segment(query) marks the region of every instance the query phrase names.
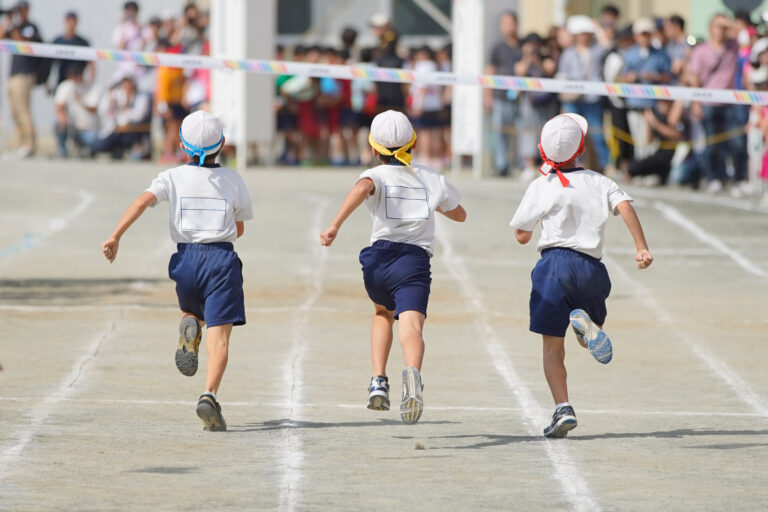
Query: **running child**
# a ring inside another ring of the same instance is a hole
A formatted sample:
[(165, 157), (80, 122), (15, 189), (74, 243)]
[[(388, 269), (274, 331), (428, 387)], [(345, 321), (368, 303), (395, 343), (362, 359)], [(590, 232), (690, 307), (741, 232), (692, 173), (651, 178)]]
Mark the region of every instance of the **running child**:
[(232, 326), (245, 325), (242, 264), (233, 248), (233, 242), (244, 233), (244, 221), (253, 218), (250, 196), (241, 177), (233, 170), (221, 167), (215, 161), (224, 143), (221, 121), (203, 110), (186, 116), (180, 127), (181, 147), (189, 159), (187, 164), (164, 171), (155, 178), (148, 189), (136, 198), (123, 215), (113, 233), (102, 245), (102, 252), (111, 264), (116, 258), (121, 237), (148, 207), (152, 207), (159, 201), (169, 201), (171, 239), (177, 243), (177, 251), (169, 261), (169, 277), (176, 282), (176, 290), (181, 311), (180, 336), (175, 358), (176, 366), (183, 375), (192, 376), (197, 372), (198, 351), (202, 335), (202, 326), (207, 325), (206, 347), (208, 352), (205, 390), (199, 399), (196, 410), (207, 430), (222, 431), (227, 429), (216, 395), (228, 360), (228, 347)]
[(358, 206), (365, 202), (373, 221), (371, 245), (360, 252), (365, 287), (375, 309), (371, 330), (371, 341), (373, 376), (368, 389), (369, 395), (367, 407), (374, 410), (390, 410), (389, 387), (386, 367), (392, 344), (394, 320), (398, 320), (398, 334), (406, 367), (402, 373), (402, 395), (400, 414), (405, 424), (414, 424), (420, 419), (423, 409), (421, 371), (424, 352), (423, 330), (431, 284), (430, 258), (433, 254), (435, 212), (441, 213), (453, 221), (464, 222), (467, 213), (459, 203), (460, 194), (444, 177), (424, 167), (411, 165), (411, 151), (415, 148), (417, 136), (405, 114), (390, 110), (377, 115), (372, 121), (369, 139), (373, 154), (381, 164), (362, 173), (343, 203), (336, 217), (320, 237), (322, 246), (330, 246), (336, 238), (343, 223)]
[(635, 241), (637, 268), (644, 269), (651, 265), (653, 258), (648, 248), (640, 222), (631, 204), (632, 199), (611, 180), (598, 173), (577, 166), (576, 162), (583, 154), (588, 125), (584, 118), (575, 114), (562, 114), (551, 119), (543, 126), (539, 147), (544, 163), (540, 168), (541, 176), (530, 184), (510, 224), (515, 230), (516, 240), (523, 245), (529, 242), (536, 224), (541, 221), (541, 234), (537, 248), (541, 256), (532, 273), (532, 290), (530, 300), (530, 331), (543, 335), (543, 367), (556, 407), (551, 424), (544, 429), (544, 436), (552, 438), (562, 438), (577, 425), (575, 413), (569, 402), (566, 380), (564, 338), (570, 322), (580, 344), (589, 350), (598, 361), (606, 365), (612, 358), (612, 347), (609, 337), (601, 330), (607, 314), (605, 301), (609, 295), (611, 284), (605, 267), (601, 261), (605, 226), (610, 214), (621, 215)]

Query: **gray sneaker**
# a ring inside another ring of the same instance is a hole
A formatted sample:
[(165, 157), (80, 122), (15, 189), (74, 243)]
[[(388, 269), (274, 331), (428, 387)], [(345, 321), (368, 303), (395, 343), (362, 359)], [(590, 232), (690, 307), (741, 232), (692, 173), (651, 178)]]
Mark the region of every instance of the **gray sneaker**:
[(413, 367), (406, 367), (402, 373), (402, 399), (400, 409), (401, 418), (404, 423), (409, 424), (414, 424), (418, 422), (421, 416), (423, 409), (423, 399), (422, 394), (423, 386), (419, 371)]

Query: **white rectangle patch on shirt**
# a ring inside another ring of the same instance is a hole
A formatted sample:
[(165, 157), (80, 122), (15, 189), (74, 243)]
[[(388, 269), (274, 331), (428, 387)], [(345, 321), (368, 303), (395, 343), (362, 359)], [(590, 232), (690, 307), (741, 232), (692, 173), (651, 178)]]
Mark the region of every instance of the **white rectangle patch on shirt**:
[(188, 197), (180, 197), (180, 209), (181, 219), (180, 226), (182, 231), (223, 231), (225, 227), (226, 209), (226, 200), (218, 198)]
[(415, 187), (386, 186), (386, 214), (388, 219), (405, 220), (425, 220), (429, 218), (429, 208), (426, 189)]

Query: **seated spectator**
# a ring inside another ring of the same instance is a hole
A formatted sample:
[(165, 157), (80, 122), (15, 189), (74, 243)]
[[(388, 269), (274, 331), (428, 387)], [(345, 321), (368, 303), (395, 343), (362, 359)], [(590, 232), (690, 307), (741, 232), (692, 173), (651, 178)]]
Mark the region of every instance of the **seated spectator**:
[(657, 144), (657, 149), (651, 156), (632, 162), (629, 167), (629, 177), (658, 176), (658, 184), (665, 184), (670, 174), (672, 161), (675, 154), (678, 142), (683, 139), (688, 131), (683, 116), (683, 101), (676, 101), (661, 100), (656, 102), (653, 107), (645, 109), (643, 114), (649, 126), (653, 138)]
[(54, 102), (57, 122), (55, 129), (57, 139), (59, 156), (64, 157), (70, 156), (67, 146), (68, 139), (72, 139), (76, 146), (90, 155), (91, 149), (97, 137), (98, 125), (97, 109), (99, 102), (99, 92), (97, 88), (84, 80), (84, 67), (69, 68), (70, 76), (59, 84), (55, 91)]
[(121, 158), (126, 151), (130, 151), (132, 159), (146, 158), (149, 153), (148, 144), (152, 110), (150, 98), (146, 95), (138, 92), (136, 83), (132, 76), (126, 76), (103, 97), (99, 105), (99, 110), (101, 128), (98, 139), (93, 147), (94, 153), (110, 152), (114, 158)]

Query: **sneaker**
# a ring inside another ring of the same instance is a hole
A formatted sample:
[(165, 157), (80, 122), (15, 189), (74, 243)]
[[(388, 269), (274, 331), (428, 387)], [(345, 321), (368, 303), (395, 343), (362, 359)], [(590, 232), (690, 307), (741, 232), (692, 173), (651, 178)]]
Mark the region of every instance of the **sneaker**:
[(610, 362), (612, 358), (612, 345), (610, 339), (590, 318), (586, 312), (580, 309), (576, 309), (571, 312), (570, 317), (570, 322), (573, 329), (579, 342), (583, 347), (587, 348), (596, 360), (601, 363), (606, 364)]
[(404, 423), (409, 424), (414, 424), (418, 422), (421, 416), (423, 409), (423, 399), (422, 395), (423, 387), (419, 371), (413, 367), (406, 367), (402, 373), (402, 399), (400, 409), (401, 418)]
[(199, 399), (196, 410), (198, 416), (204, 423), (204, 430), (211, 431), (226, 431), (226, 423), (221, 413), (221, 406), (210, 393), (204, 393)]
[(577, 422), (574, 410), (571, 406), (564, 406), (557, 409), (553, 415), (552, 423), (542, 431), (546, 438), (565, 438), (570, 430), (574, 429), (577, 426)]
[(390, 387), (387, 378), (380, 376), (376, 376), (371, 378), (371, 381), (368, 389), (369, 393), (367, 409), (386, 411), (390, 409), (389, 391)]
[(198, 367), (198, 352), (202, 334), (201, 324), (193, 317), (189, 316), (185, 316), (181, 321), (179, 328), (180, 334), (179, 342), (175, 356), (176, 366), (181, 373), (186, 376), (194, 376)]
[(710, 194), (715, 194), (720, 193), (723, 189), (723, 183), (719, 180), (711, 180), (706, 187), (705, 191)]

